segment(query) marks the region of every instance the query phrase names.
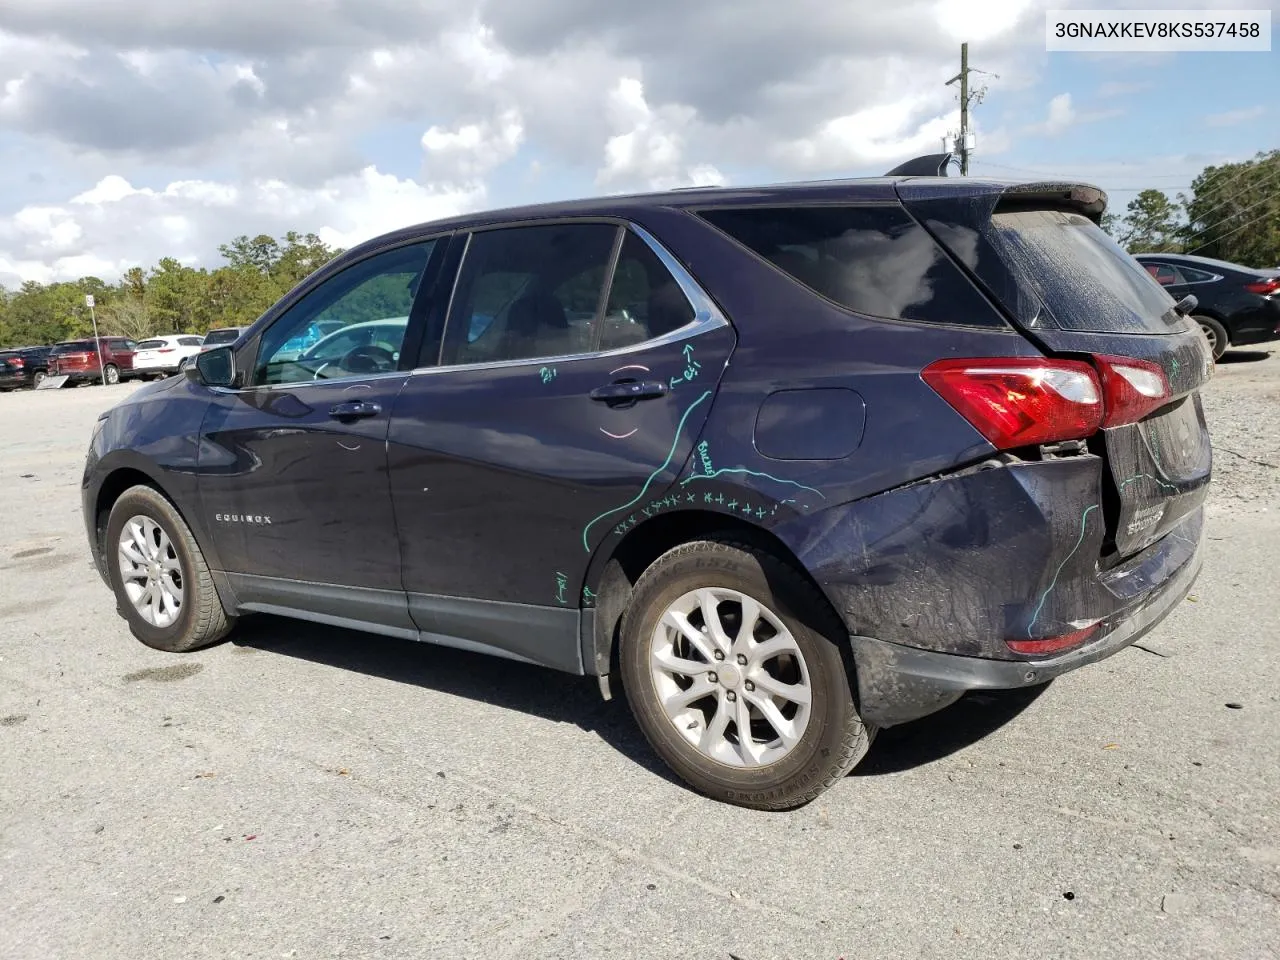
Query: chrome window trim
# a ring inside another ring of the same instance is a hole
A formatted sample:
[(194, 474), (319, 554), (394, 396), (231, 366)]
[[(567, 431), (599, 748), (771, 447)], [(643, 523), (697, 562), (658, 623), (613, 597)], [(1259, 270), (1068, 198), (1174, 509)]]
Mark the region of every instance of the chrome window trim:
[[(729, 325), (727, 318), (678, 260), (647, 231), (635, 223), (627, 222), (623, 229), (632, 231), (645, 243), (674, 278), (694, 310), (694, 319), (683, 326), (657, 337), (616, 349), (493, 361), (419, 367), (409, 370), (411, 376), (427, 375), (460, 370), (494, 370), (538, 364), (565, 363), (576, 360), (624, 357), (654, 348), (680, 342)], [(458, 282), (469, 250), (472, 232), (469, 236), (450, 295), (448, 309), (451, 313)]]

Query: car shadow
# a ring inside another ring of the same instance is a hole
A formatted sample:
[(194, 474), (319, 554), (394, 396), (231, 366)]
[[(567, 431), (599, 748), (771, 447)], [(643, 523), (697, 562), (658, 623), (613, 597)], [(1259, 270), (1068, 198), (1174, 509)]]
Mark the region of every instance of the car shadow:
[(1216, 362), (1220, 364), (1227, 364), (1246, 363), (1262, 361), (1270, 358), (1274, 353), (1269, 350), (1252, 350), (1236, 349), (1225, 352)]
[(577, 676), (525, 663), (424, 642), (387, 637), (264, 614), (243, 618), (230, 639), (234, 646), (273, 653), (516, 710), (559, 723), (570, 723), (596, 735), (637, 765), (673, 783), (682, 784), (654, 753), (634, 722), (618, 683), (612, 685), (613, 700), (604, 701), (594, 678)]
[[(632, 718), (619, 683), (612, 683), (613, 700), (603, 701), (594, 680), (528, 664), (423, 642), (386, 637), (264, 614), (243, 618), (230, 640), (235, 647), (283, 655), (519, 711), (559, 723), (571, 723), (597, 736), (635, 764), (677, 785), (685, 786), (653, 751)], [(940, 712), (917, 721), (881, 731), (866, 758), (852, 772), (852, 776), (873, 776), (903, 772), (940, 760), (975, 743), (1017, 717), (1047, 689), (1048, 684), (1018, 690), (972, 693)]]
[(1052, 682), (1029, 687), (1011, 690), (994, 690), (970, 693), (942, 711), (909, 723), (880, 731), (866, 758), (851, 772), (851, 776), (874, 776), (904, 772), (940, 760), (976, 743), (1015, 719), (1048, 689)]

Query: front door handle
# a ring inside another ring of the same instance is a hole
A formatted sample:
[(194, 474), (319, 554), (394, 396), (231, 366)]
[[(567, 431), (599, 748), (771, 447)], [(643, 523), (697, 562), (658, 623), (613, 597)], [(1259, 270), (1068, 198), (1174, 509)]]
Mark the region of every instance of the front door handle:
[(350, 401), (339, 403), (330, 408), (329, 417), (339, 420), (352, 420), (372, 417), (381, 413), (381, 406), (377, 403), (365, 401)]
[(622, 380), (592, 390), (589, 396), (593, 400), (604, 402), (611, 405), (633, 403), (641, 400), (656, 399), (666, 396), (670, 387), (662, 381), (644, 381)]

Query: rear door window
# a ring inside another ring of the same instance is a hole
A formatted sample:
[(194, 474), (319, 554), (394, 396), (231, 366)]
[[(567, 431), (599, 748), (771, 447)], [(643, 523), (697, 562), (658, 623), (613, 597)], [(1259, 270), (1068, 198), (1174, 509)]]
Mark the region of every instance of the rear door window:
[(464, 364), (568, 356), (592, 351), (604, 281), (620, 228), (612, 224), (574, 223), (496, 229), (479, 232), (471, 236), (459, 275), (447, 325), (444, 364)]
[(1006, 266), (1013, 271), (1019, 283), (1033, 289), (1059, 328), (1086, 332), (1163, 334), (1179, 332), (1185, 327), (1180, 316), (1173, 310), (1174, 302), (1156, 279), (1092, 221), (1081, 215), (1053, 209), (997, 213), (991, 218), (996, 240)]
[(1004, 321), (928, 233), (898, 205), (825, 205), (817, 206), (717, 208), (700, 211), (700, 216), (811, 290), (849, 310), (873, 317), (965, 325), (1004, 326)]

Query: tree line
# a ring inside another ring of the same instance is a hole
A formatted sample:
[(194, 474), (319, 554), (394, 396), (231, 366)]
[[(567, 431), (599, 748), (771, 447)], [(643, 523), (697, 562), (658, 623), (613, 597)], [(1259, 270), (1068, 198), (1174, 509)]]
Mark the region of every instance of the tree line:
[(203, 334), (214, 327), (247, 325), (305, 277), (343, 251), (326, 245), (316, 234), (289, 232), (280, 240), (263, 234), (252, 238), (242, 235), (218, 248), (225, 263), (213, 269), (190, 267), (168, 256), (149, 269), (132, 267), (114, 285), (92, 276), (73, 281), (42, 284), (30, 280), (11, 292), (0, 287), (0, 346), (31, 345), (92, 336), (92, 318), (84, 296), (93, 294), (99, 332), (141, 339), (161, 334), (182, 333)]
[(1107, 214), (1102, 226), (1131, 253), (1188, 253), (1257, 268), (1280, 268), (1280, 150), (1272, 150), (1245, 162), (1206, 167), (1193, 181), (1189, 194), (1180, 193), (1173, 199), (1158, 189), (1145, 189), (1129, 202), (1123, 214)]
[[(92, 324), (84, 295), (94, 295), (100, 332), (140, 339), (167, 333), (203, 333), (215, 327), (247, 325), (306, 276), (343, 251), (326, 245), (313, 233), (288, 232), (283, 238), (240, 236), (218, 248), (225, 264), (212, 269), (187, 266), (168, 257), (149, 269), (132, 268), (114, 285), (95, 277), (45, 284), (29, 281), (13, 292), (0, 288), (0, 346), (49, 343), (92, 335)], [(1128, 204), (1124, 213), (1104, 216), (1103, 227), (1130, 252), (1185, 252), (1261, 268), (1280, 267), (1280, 150), (1272, 150), (1245, 162), (1206, 167), (1193, 181), (1189, 194), (1179, 193), (1175, 200), (1156, 188), (1142, 191)]]

